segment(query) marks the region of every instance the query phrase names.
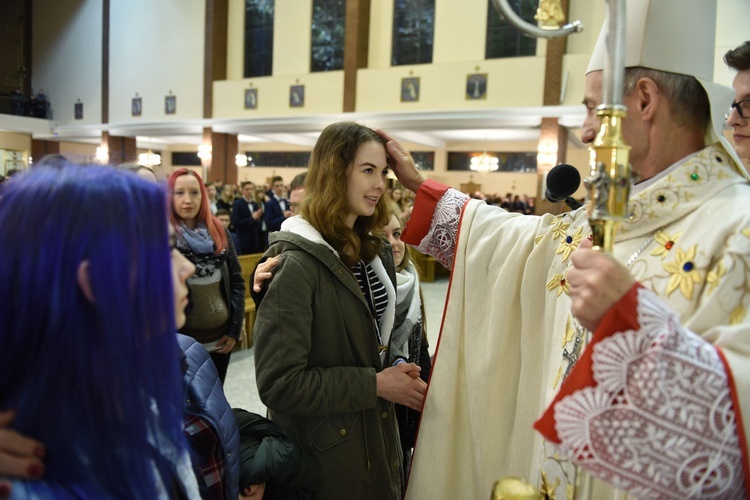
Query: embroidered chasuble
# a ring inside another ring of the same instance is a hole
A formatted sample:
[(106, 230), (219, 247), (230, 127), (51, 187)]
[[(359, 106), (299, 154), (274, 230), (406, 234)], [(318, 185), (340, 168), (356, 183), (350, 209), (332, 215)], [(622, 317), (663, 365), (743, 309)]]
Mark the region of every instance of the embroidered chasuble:
[[(748, 480), (747, 432), (750, 428), (750, 252), (750, 187), (720, 144), (695, 153), (668, 174), (630, 199), (631, 218), (618, 232), (613, 256), (628, 267), (642, 288), (635, 287), (615, 309), (632, 321), (591, 339), (571, 316), (566, 276), (571, 254), (590, 233), (585, 209), (560, 215), (524, 216), (486, 205), (429, 180), (418, 191), (414, 213), (402, 238), (452, 268), (447, 303), (415, 449), (407, 491), (407, 499), (488, 499), (494, 482), (502, 476), (519, 476), (558, 498), (627, 498), (613, 483), (643, 497), (683, 498), (706, 458), (715, 469), (713, 491), (718, 499), (744, 495), (743, 482)], [(612, 405), (630, 405), (612, 410), (622, 418), (588, 418), (613, 409)], [(594, 478), (571, 463), (571, 457), (607, 482)], [(652, 349), (656, 339), (669, 338), (665, 349)], [(549, 441), (531, 426), (544, 415), (538, 425)], [(634, 342), (645, 337), (651, 342)]]

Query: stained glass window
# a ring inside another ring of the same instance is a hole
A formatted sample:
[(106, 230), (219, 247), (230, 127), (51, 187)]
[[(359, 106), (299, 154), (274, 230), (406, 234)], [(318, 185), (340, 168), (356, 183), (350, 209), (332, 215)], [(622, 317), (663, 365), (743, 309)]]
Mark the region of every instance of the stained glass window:
[(392, 51), (392, 66), (432, 63), (434, 31), (435, 0), (394, 0), (394, 7)]
[(418, 169), (421, 170), (434, 171), (434, 164), (435, 152), (421, 152), (411, 151), (412, 157)]
[(343, 69), (344, 61), (346, 6), (346, 0), (313, 0), (313, 14), (311, 30), (311, 72), (317, 72)]
[(245, 0), (245, 33), (244, 78), (272, 75), (274, 7), (274, 0)]
[[(489, 59), (525, 56), (532, 56), (536, 54), (536, 39), (525, 35), (502, 19), (492, 4), (492, 0), (488, 0), (487, 36), (485, 58)], [(534, 17), (540, 0), (508, 0), (509, 4), (518, 15), (531, 24), (536, 24)]]

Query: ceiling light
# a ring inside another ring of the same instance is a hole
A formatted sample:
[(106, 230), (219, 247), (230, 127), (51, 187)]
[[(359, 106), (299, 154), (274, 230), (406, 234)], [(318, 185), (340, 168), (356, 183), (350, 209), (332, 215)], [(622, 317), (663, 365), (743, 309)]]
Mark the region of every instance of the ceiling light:
[(139, 155), (139, 159), (138, 164), (151, 168), (161, 165), (161, 155), (153, 153), (153, 151), (149, 149), (147, 153), (143, 153)]
[(488, 155), (485, 151), (481, 155), (471, 158), (471, 162), (470, 166), (471, 170), (483, 173), (494, 171), (498, 170), (499, 166), (499, 159), (496, 157)]

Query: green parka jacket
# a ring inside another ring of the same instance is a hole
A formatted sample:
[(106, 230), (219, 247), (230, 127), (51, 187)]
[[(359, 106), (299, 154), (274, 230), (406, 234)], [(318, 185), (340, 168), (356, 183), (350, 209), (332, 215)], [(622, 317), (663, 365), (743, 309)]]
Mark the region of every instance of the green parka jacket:
[[(403, 485), (402, 462), (394, 404), (376, 396), (376, 373), (383, 369), (379, 352), (374, 320), (356, 279), (314, 228), (299, 217), (286, 221), (281, 231), (272, 234), (266, 257), (283, 254), (258, 310), (253, 334), (257, 384), (261, 399), (268, 408), (270, 418), (318, 458), (322, 472), (321, 486), (313, 498), (327, 499), (401, 499)], [(382, 340), (386, 345), (392, 328), (395, 299), (395, 270), (390, 247), (385, 243), (382, 257), (370, 263), (388, 284), (390, 304), (381, 323)]]

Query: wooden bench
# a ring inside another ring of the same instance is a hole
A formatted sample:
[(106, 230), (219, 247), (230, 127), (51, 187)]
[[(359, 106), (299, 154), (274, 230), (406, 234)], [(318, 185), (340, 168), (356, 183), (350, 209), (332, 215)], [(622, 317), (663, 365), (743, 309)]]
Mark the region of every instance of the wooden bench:
[(264, 253), (256, 253), (254, 254), (239, 255), (238, 258), (241, 268), (242, 276), (246, 287), (245, 300), (245, 334), (240, 342), (240, 349), (247, 349), (253, 346), (253, 342), (252, 335), (256, 312), (255, 304), (251, 296), (252, 278), (255, 268), (262, 257)]
[(450, 275), (449, 271), (442, 266), (434, 257), (423, 254), (412, 248), (410, 250), (410, 255), (415, 265), (418, 269), (420, 274), (420, 281), (425, 282), (435, 282), (436, 273)]

